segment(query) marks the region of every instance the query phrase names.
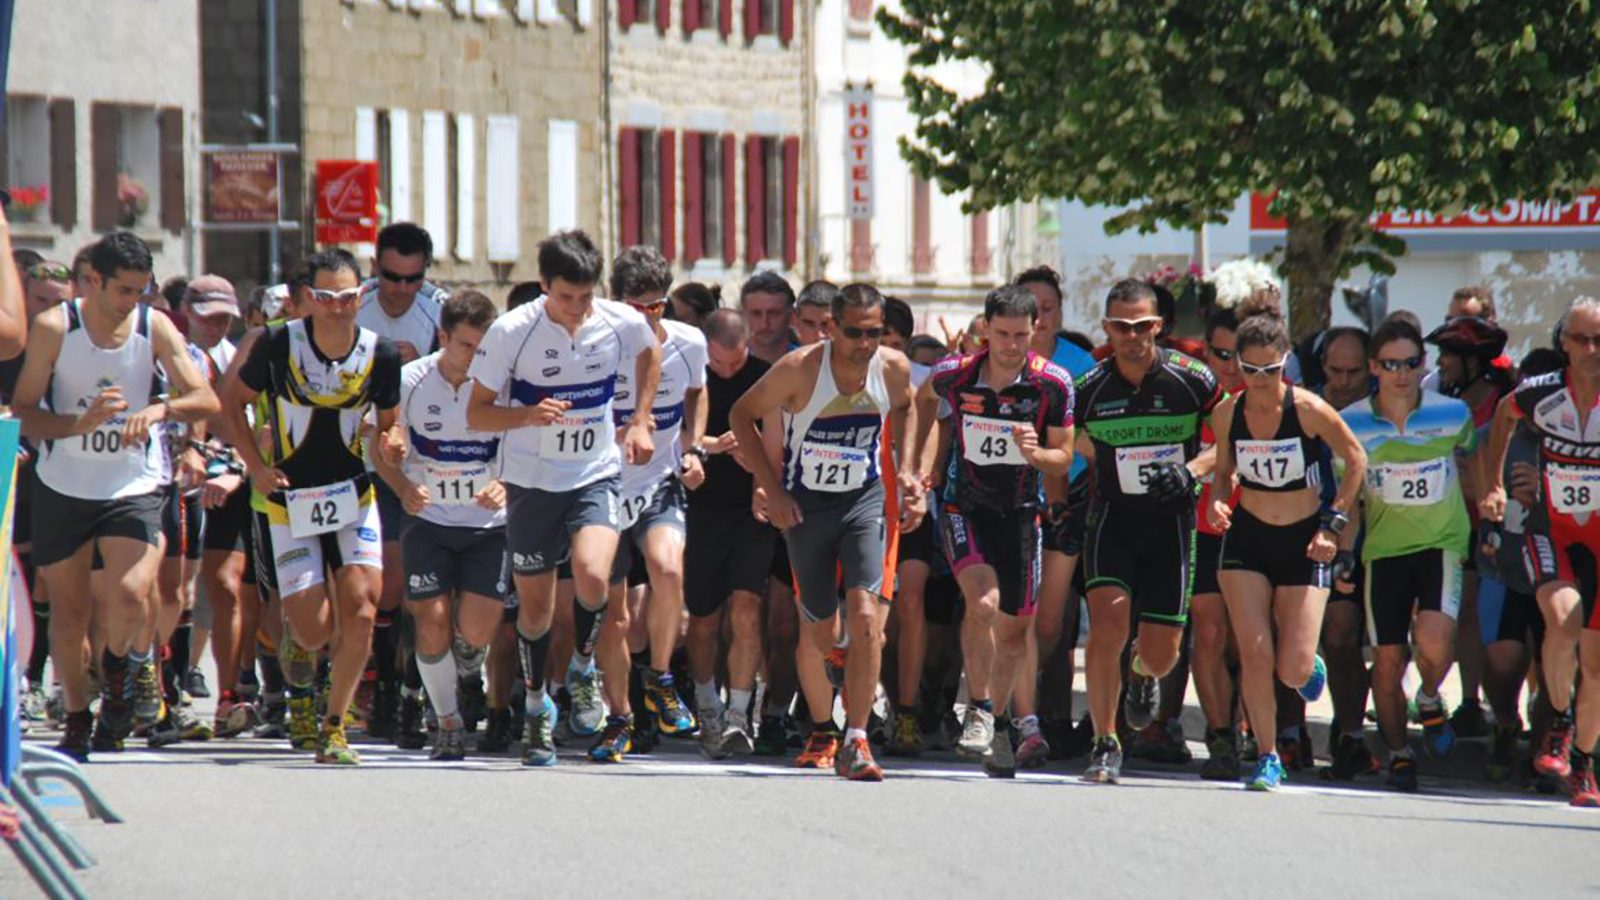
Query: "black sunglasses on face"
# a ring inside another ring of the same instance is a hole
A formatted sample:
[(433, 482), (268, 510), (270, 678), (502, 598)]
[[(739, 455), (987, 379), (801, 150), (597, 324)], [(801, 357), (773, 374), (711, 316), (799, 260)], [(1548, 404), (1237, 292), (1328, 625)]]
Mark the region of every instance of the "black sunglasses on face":
[(867, 328), (861, 328), (853, 326), (841, 326), (840, 330), (844, 337), (853, 340), (859, 340), (863, 338), (878, 340), (884, 335), (885, 329), (881, 327)]
[(425, 278), (425, 272), (421, 272), (408, 275), (403, 275), (395, 273), (385, 269), (380, 269), (380, 277), (384, 280), (392, 282), (410, 284), (420, 283)]
[(1420, 368), (1423, 364), (1423, 359), (1420, 355), (1401, 359), (1379, 359), (1375, 361), (1386, 372), (1398, 372), (1404, 369), (1413, 370)]
[(1208, 346), (1209, 353), (1221, 362), (1227, 362), (1232, 360), (1236, 355), (1236, 351), (1224, 349), (1213, 346)]

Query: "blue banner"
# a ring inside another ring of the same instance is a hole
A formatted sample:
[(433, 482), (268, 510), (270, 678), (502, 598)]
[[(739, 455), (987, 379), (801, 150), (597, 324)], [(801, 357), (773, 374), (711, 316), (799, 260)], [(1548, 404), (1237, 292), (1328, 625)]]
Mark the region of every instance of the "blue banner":
[(9, 55), (14, 6), (14, 0), (0, 0), (0, 129), (5, 128), (5, 99), (8, 81)]
[(0, 782), (9, 787), (20, 762), (21, 751), (20, 714), (19, 702), (22, 694), (23, 661), (27, 656), (27, 652), (18, 652), (18, 616), (32, 616), (25, 588), (16, 586), (21, 582), (12, 551), (12, 525), (14, 513), (14, 487), (17, 451), (20, 437), (20, 422), (13, 418), (0, 419), (0, 460), (6, 461), (0, 468), (0, 558)]

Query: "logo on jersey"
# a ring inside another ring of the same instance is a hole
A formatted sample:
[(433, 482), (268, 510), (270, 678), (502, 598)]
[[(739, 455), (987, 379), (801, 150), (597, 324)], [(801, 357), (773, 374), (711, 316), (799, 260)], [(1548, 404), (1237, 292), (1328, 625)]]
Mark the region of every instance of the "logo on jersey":
[(554, 377), (560, 374), (561, 369), (558, 365), (553, 367), (546, 367), (541, 371), (542, 376), (547, 378)]
[(428, 591), (435, 592), (439, 591), (439, 584), (436, 575), (432, 573), (421, 573), (411, 575), (408, 580), (409, 588), (414, 592)]
[(559, 359), (560, 353), (558, 349), (552, 349), (554, 348), (545, 350), (545, 359), (550, 360), (554, 360)]
[(961, 401), (960, 410), (966, 413), (981, 414), (985, 408), (983, 395), (962, 392), (958, 394)]
[(513, 552), (512, 556), (514, 566), (519, 569), (540, 569), (544, 567), (544, 561), (542, 553), (525, 554), (518, 552)]
[(435, 404), (430, 404), (427, 408), (428, 413), (434, 415), (440, 415), (442, 411), (440, 406)]
[(287, 551), (277, 556), (276, 563), (278, 567), (283, 567), (299, 560), (306, 559), (311, 556), (311, 552), (309, 548), (299, 547)]
[(366, 542), (378, 542), (378, 534), (376, 530), (369, 527), (362, 526), (357, 529), (357, 534), (360, 540)]
[(584, 371), (589, 372), (597, 371), (603, 368), (605, 364), (602, 362), (587, 364)]
[(429, 422), (424, 424), (423, 428), (425, 432), (433, 433), (442, 430), (443, 424), (439, 422)]

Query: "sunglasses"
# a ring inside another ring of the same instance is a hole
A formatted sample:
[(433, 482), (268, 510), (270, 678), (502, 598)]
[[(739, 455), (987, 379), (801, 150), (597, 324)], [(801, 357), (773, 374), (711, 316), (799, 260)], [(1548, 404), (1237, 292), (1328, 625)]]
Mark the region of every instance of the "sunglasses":
[(415, 284), (422, 282), (425, 277), (425, 272), (420, 272), (408, 275), (401, 275), (385, 269), (380, 269), (379, 275), (383, 280), (396, 283)]
[(1241, 357), (1239, 364), (1241, 372), (1246, 376), (1275, 375), (1281, 372), (1285, 366), (1286, 360), (1281, 359), (1276, 363), (1263, 366), (1259, 366), (1244, 362)]
[(67, 266), (55, 263), (38, 263), (26, 271), (27, 276), (34, 279), (61, 282), (69, 282), (72, 277), (72, 272)]
[(665, 309), (668, 301), (664, 299), (648, 303), (638, 303), (629, 301), (628, 305), (639, 311), (653, 314), (658, 313)]
[(1208, 345), (1209, 353), (1219, 361), (1226, 362), (1233, 360), (1237, 354), (1237, 351), (1224, 349)]
[(313, 299), (320, 303), (326, 304), (339, 303), (352, 303), (359, 299), (360, 288), (352, 288), (337, 292), (324, 289), (313, 289), (311, 292)]
[(840, 331), (845, 338), (852, 340), (859, 340), (863, 338), (878, 340), (884, 336), (885, 329), (881, 327), (863, 328), (852, 326), (841, 326)]
[(1143, 335), (1153, 332), (1163, 322), (1159, 315), (1134, 319), (1107, 318), (1103, 320), (1107, 330), (1122, 335)]
[(1399, 359), (1377, 359), (1377, 363), (1384, 371), (1393, 373), (1405, 370), (1414, 370), (1420, 368), (1423, 364), (1423, 357), (1418, 356)]
[(1587, 334), (1563, 331), (1562, 335), (1563, 339), (1571, 341), (1576, 345), (1588, 350), (1600, 348), (1600, 334)]

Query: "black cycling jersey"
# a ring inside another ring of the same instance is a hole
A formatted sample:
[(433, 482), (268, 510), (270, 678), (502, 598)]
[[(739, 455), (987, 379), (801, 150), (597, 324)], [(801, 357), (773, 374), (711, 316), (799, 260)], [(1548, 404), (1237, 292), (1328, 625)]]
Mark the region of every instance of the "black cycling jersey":
[(1319, 465), (1326, 453), (1326, 445), (1321, 439), (1307, 434), (1301, 425), (1295, 403), (1295, 388), (1290, 384), (1285, 391), (1280, 422), (1272, 439), (1257, 440), (1250, 431), (1245, 414), (1247, 391), (1241, 393), (1235, 403), (1229, 434), (1229, 447), (1241, 486), (1254, 490), (1270, 492), (1288, 492), (1319, 486), (1321, 482)]

